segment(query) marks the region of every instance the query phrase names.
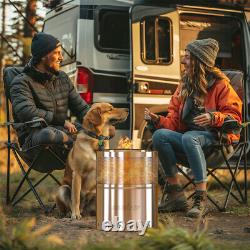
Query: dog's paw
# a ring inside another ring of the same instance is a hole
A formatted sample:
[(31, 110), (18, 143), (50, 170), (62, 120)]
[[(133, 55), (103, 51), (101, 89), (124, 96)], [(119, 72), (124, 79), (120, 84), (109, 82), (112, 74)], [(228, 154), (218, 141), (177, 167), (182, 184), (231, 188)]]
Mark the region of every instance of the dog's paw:
[(83, 217), (79, 214), (72, 214), (71, 217), (72, 220), (79, 220)]

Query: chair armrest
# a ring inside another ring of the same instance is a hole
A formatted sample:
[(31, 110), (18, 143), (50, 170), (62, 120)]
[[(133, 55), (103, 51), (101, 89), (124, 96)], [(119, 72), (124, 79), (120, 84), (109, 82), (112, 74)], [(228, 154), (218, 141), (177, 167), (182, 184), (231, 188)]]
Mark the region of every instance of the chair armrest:
[(238, 121), (233, 119), (230, 119), (225, 121), (224, 122), (222, 126), (223, 127), (218, 128), (219, 136), (219, 145), (225, 144), (223, 141), (224, 135), (228, 133), (228, 132), (236, 134), (240, 134), (242, 127), (242, 126)]
[(148, 120), (147, 123), (146, 127), (149, 129), (152, 134), (157, 130), (153, 121), (152, 120)]
[(8, 122), (2, 123), (1, 122), (0, 127), (5, 126), (12, 126), (16, 129), (18, 129), (22, 127), (34, 127), (32, 128), (39, 127), (47, 127), (48, 125), (46, 121), (42, 118), (39, 118), (37, 117), (33, 119), (33, 120), (25, 122)]
[(45, 120), (45, 119), (37, 117), (36, 116), (33, 120), (25, 122), (24, 125), (30, 127), (48, 127), (48, 125), (46, 121)]
[(229, 120), (224, 121), (224, 122), (222, 126), (219, 130), (222, 132), (226, 132), (233, 131), (233, 132), (235, 131), (236, 133), (240, 132), (240, 131), (242, 127), (241, 123), (240, 125), (239, 122), (236, 120), (231, 119)]

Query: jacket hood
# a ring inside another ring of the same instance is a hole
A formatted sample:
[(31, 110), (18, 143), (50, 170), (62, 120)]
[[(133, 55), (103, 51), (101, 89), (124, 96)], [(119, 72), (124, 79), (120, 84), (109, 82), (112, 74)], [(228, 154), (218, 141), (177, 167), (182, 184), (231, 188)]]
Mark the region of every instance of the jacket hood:
[(49, 81), (51, 80), (59, 74), (45, 73), (41, 72), (36, 69), (33, 63), (32, 57), (29, 62), (25, 65), (24, 70), (23, 72), (30, 76), (33, 79), (38, 82), (43, 83), (44, 83), (49, 80)]

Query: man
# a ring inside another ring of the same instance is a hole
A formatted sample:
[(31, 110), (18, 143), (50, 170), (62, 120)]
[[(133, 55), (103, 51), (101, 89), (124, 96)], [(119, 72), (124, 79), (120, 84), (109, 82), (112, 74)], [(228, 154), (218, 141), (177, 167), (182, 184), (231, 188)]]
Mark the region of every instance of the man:
[(56, 38), (51, 35), (42, 32), (36, 34), (33, 38), (31, 48), (32, 58), (25, 67), (23, 73), (17, 76), (11, 84), (10, 92), (14, 116), (15, 121), (24, 122), (32, 120), (36, 118), (43, 118), (49, 126), (43, 128), (34, 126), (27, 129), (22, 127), (17, 129), (19, 141), (23, 148), (28, 148), (32, 146), (43, 144), (68, 145), (70, 147), (73, 141), (72, 134), (77, 132), (76, 125), (66, 120), (69, 109), (75, 117), (81, 122), (89, 107), (76, 91), (72, 83), (66, 73), (60, 70), (60, 64), (63, 60), (61, 44)]

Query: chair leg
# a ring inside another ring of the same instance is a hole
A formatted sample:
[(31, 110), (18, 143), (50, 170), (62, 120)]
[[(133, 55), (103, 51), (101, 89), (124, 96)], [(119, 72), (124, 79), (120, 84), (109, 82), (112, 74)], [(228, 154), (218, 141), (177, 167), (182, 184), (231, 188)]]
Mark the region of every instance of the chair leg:
[[(58, 180), (53, 174), (49, 173), (46, 174), (33, 185), (35, 189), (36, 185), (37, 186), (45, 179), (49, 176), (51, 176), (54, 181), (60, 186), (61, 186), (61, 184)], [(18, 200), (14, 201), (16, 202), (12, 204), (15, 205), (18, 203), (27, 195), (33, 190), (31, 188), (27, 190), (23, 195), (18, 198)], [(51, 210), (51, 211), (55, 208), (53, 208), (49, 210)]]
[(183, 187), (183, 189), (184, 189), (190, 185), (191, 184), (193, 184), (195, 187), (194, 181), (191, 177), (190, 179), (190, 175), (189, 177), (181, 168), (177, 166), (178, 171), (188, 180), (188, 184), (187, 182)]
[[(232, 179), (230, 183), (228, 192), (225, 200), (224, 207), (226, 209), (229, 199), (229, 196), (234, 194), (232, 192), (233, 185), (236, 181), (237, 180), (232, 177)], [(244, 198), (241, 191), (239, 193), (242, 199), (243, 204), (244, 202)], [(239, 167), (237, 167), (234, 172), (234, 176), (236, 175), (238, 168)], [(238, 200), (239, 204), (240, 203), (242, 202)]]
[(211, 175), (226, 191), (227, 189), (228, 194), (229, 192), (231, 196), (232, 194), (232, 196), (237, 202), (241, 203), (241, 201), (239, 199), (234, 193), (228, 191), (230, 190), (224, 183), (223, 184), (219, 178), (218, 180), (218, 177), (211, 171), (209, 171), (209, 175)]
[(27, 179), (29, 174), (31, 170), (32, 169), (28, 169), (27, 173), (26, 171), (25, 173), (17, 188), (16, 189), (16, 190), (12, 197), (11, 201), (12, 203), (19, 192), (23, 184), (26, 179), (26, 177)]
[[(15, 150), (13, 148), (13, 152), (15, 156), (16, 160), (17, 160), (20, 167), (21, 168), (24, 175), (24, 180), (22, 180), (22, 181), (26, 180), (31, 189), (35, 196), (40, 206), (46, 211), (46, 208), (42, 201), (37, 192), (32, 184), (32, 183), (28, 177), (28, 175), (25, 171), (23, 166)], [(34, 163), (38, 157), (38, 155), (35, 160), (33, 162), (33, 164), (32, 164), (27, 172), (31, 171)], [(13, 206), (17, 204), (17, 202), (15, 202), (11, 204), (13, 205)], [(20, 189), (16, 192), (18, 193)], [(18, 203), (20, 201), (19, 199)]]
[(8, 142), (7, 153), (7, 178), (6, 193), (6, 204), (8, 205), (10, 201), (10, 151), (11, 153), (9, 144)]
[(242, 202), (244, 202), (244, 198), (240, 188), (235, 177), (236, 172), (237, 173), (240, 163), (241, 160), (243, 155), (245, 145), (243, 145), (242, 149), (241, 149), (239, 158), (236, 164), (235, 171), (233, 172), (230, 166), (230, 165), (226, 159), (224, 152), (222, 152), (228, 169), (232, 178), (230, 185), (230, 187), (229, 191), (228, 196), (232, 193), (231, 191), (234, 183), (236, 187), (239, 194), (241, 198)]
[[(20, 202), (22, 199), (32, 191), (32, 188), (30, 188), (21, 196), (13, 203), (12, 204), (13, 206)], [(47, 178), (49, 174), (46, 174), (36, 182), (33, 186), (35, 188), (45, 179)]]
[(12, 150), (14, 155), (17, 161), (19, 166), (21, 169), (23, 176), (23, 177), (21, 181), (16, 189), (16, 190), (12, 197), (11, 201), (12, 203), (20, 190), (25, 180), (28, 176), (30, 172), (32, 169), (32, 167), (29, 168), (27, 172), (25, 171), (24, 167), (19, 158), (15, 150), (13, 148)]
[[(27, 195), (32, 191), (32, 188), (29, 189), (21, 196), (13, 203), (11, 204), (14, 206), (18, 203)], [(36, 185), (37, 186), (45, 179), (50, 175), (52, 174), (48, 173), (46, 174), (41, 178), (33, 185), (35, 189)], [(43, 208), (44, 210), (46, 215), (50, 213), (56, 208), (56, 204), (55, 204), (50, 208), (46, 208), (44, 205)], [(55, 181), (57, 181), (61, 186), (61, 183), (52, 175), (55, 179)]]
[(247, 172), (247, 154), (246, 149), (248, 145), (247, 143), (244, 148), (244, 197), (245, 195), (244, 203), (247, 204), (248, 202), (247, 191), (248, 187)]
[(60, 186), (63, 185), (61, 183), (53, 174), (49, 173), (49, 174), (54, 181)]
[(216, 201), (209, 195), (207, 195), (207, 197), (212, 204), (213, 202), (213, 204), (220, 212), (224, 212), (225, 211), (225, 207), (223, 206), (224, 207), (220, 207)]
[[(222, 207), (218, 205), (218, 203), (209, 195), (207, 195), (207, 197), (210, 201), (218, 210), (222, 212), (225, 211), (225, 206)], [(221, 186), (229, 192), (229, 188), (222, 183), (217, 177), (217, 176), (214, 175), (213, 171), (217, 170), (215, 169), (214, 169), (211, 171), (208, 170), (208, 175), (210, 175), (219, 182)], [(188, 182), (184, 187), (184, 188), (191, 184), (195, 185), (193, 181), (181, 168), (177, 167), (179, 172), (180, 172), (185, 176), (188, 181)], [(239, 203), (240, 201), (237, 196), (236, 196), (232, 193), (230, 193)], [(193, 193), (190, 195), (189, 195), (187, 199), (189, 199), (195, 194)]]

